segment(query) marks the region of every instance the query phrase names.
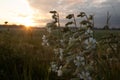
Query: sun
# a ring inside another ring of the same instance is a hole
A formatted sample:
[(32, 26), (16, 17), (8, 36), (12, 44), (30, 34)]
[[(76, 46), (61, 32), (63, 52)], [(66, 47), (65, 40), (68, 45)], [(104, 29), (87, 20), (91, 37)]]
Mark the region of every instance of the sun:
[(28, 17), (23, 17), (25, 18), (18, 17), (17, 19), (17, 23), (20, 24), (25, 25), (23, 26), (28, 27), (35, 26), (34, 21), (32, 18)]
[(26, 27), (35, 26), (32, 19), (24, 19), (22, 23), (22, 24), (26, 26)]

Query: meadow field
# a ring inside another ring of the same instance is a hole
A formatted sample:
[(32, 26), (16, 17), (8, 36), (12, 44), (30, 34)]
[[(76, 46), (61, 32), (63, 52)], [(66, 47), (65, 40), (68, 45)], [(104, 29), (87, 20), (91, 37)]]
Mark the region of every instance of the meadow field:
[[(24, 28), (22, 29), (0, 29), (0, 80), (62, 80), (55, 76), (55, 74), (51, 74), (49, 71), (50, 63), (53, 58), (53, 53), (52, 49), (41, 45), (42, 41), (42, 36), (45, 34), (49, 34), (44, 30), (46, 29), (30, 29)], [(96, 74), (101, 75), (102, 78), (104, 75), (104, 79), (100, 78), (100, 76), (99, 76), (97, 80), (118, 80), (120, 79), (119, 74), (120, 76), (120, 67), (119, 69), (120, 63), (120, 53), (117, 54), (118, 61), (112, 63), (112, 66), (110, 65), (106, 59), (105, 60), (103, 55), (106, 55), (105, 53), (106, 53), (103, 48), (98, 48), (98, 53), (95, 54), (101, 55), (102, 54), (102, 59), (101, 57), (97, 60), (101, 62), (95, 67), (98, 67), (98, 72), (96, 72)], [(99, 41), (103, 38), (102, 37), (106, 36), (110, 34), (118, 35), (120, 34), (120, 30), (95, 30), (94, 36), (98, 42)]]

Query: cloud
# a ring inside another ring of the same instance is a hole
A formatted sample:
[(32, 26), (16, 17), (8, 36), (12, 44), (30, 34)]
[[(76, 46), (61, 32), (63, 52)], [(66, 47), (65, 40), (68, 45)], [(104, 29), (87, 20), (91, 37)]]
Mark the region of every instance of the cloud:
[[(46, 0), (28, 0), (29, 3), (31, 7), (38, 11), (38, 15), (39, 13), (43, 16), (46, 16), (41, 20), (46, 19), (46, 20), (42, 21), (47, 23), (46, 21), (51, 18), (49, 12), (51, 10), (55, 10), (59, 12), (60, 13), (60, 17), (63, 18), (60, 20), (64, 20), (60, 22), (64, 22), (65, 19), (64, 18), (67, 14), (72, 13), (78, 14), (80, 11), (84, 11), (88, 13), (89, 14), (94, 14), (95, 16), (96, 23), (96, 27), (102, 27), (105, 23), (107, 10), (108, 12), (109, 10), (111, 17), (112, 15), (111, 19), (111, 23), (113, 27), (115, 25), (119, 26), (120, 24), (120, 14), (119, 16), (120, 12), (120, 0), (48, 0), (50, 1)], [(39, 19), (37, 18), (38, 20), (36, 21), (39, 21)]]
[(28, 14), (18, 14), (17, 16), (25, 18), (28, 17)]

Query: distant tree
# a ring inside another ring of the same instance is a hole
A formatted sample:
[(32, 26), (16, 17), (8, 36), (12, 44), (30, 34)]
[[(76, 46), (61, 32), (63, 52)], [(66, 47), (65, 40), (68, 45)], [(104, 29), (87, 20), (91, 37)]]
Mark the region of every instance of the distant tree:
[(111, 17), (108, 10), (107, 14), (106, 25), (105, 24), (104, 29), (109, 29), (109, 22)]
[(9, 22), (5, 21), (4, 24), (7, 25), (8, 23)]

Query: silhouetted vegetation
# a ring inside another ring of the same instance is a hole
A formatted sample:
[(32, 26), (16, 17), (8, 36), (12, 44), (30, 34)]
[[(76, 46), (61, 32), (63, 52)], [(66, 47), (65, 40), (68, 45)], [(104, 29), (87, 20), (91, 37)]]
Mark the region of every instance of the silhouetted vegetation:
[(9, 22), (5, 21), (4, 24), (7, 25), (8, 23)]
[(109, 12), (107, 12), (106, 23), (103, 29), (109, 29), (110, 25), (108, 24), (110, 24), (110, 20), (111, 16), (110, 16)]

